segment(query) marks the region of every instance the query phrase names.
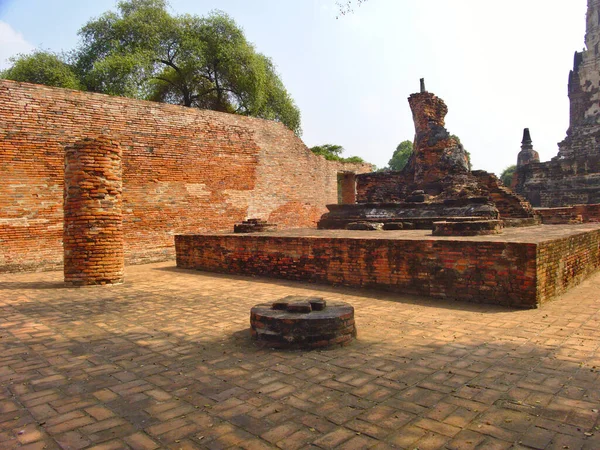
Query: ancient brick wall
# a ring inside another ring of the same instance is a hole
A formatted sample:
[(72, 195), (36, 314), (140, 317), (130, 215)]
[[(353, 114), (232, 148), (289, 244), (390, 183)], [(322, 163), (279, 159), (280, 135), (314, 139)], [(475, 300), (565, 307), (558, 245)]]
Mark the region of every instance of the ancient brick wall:
[(554, 296), (562, 294), (568, 289), (584, 280), (588, 275), (596, 271), (600, 266), (600, 231), (596, 231), (577, 235), (538, 244), (537, 255), (537, 281), (539, 302), (543, 303)]
[(515, 190), (524, 197), (535, 207), (551, 208), (571, 205), (600, 203), (600, 155), (592, 156), (588, 155), (562, 159), (556, 158), (547, 162), (533, 163), (517, 168), (513, 182)]
[(585, 205), (586, 204), (567, 207), (547, 208), (538, 208), (534, 211), (540, 215), (543, 224), (566, 224), (575, 223), (600, 222), (600, 204), (595, 204)]
[[(398, 202), (404, 200), (412, 187), (409, 174), (405, 171), (402, 172), (376, 172), (357, 175), (357, 202), (362, 203), (385, 202)], [(533, 210), (525, 199), (503, 185), (495, 175), (481, 170), (471, 171), (468, 177), (476, 181), (479, 195), (489, 197), (499, 211), (501, 219), (533, 217)]]
[(176, 235), (177, 267), (227, 273), (260, 275), (304, 281), (383, 289), (404, 293), (528, 308), (536, 307), (577, 284), (600, 267), (600, 228), (561, 238), (536, 243), (497, 241), (486, 241), (479, 238), (456, 240), (432, 240), (350, 238), (275, 236), (255, 235), (242, 237), (234, 235)]
[(357, 203), (363, 203), (386, 202), (396, 202), (403, 201), (410, 192), (408, 190), (412, 185), (412, 175), (405, 172), (394, 172), (376, 172), (358, 175), (357, 178)]
[(295, 135), (281, 124), (270, 121), (162, 104), (0, 80), (0, 167), (3, 177), (0, 189), (0, 271), (56, 269), (62, 265), (63, 187), (64, 148), (83, 138), (105, 135), (116, 141), (123, 149), (123, 214), (126, 263), (134, 263), (162, 260), (174, 257), (173, 235), (177, 233), (231, 230), (234, 223), (252, 216), (280, 224), (280, 228), (314, 226), (328, 203), (337, 203), (337, 173), (351, 171), (368, 172), (370, 165), (348, 165), (326, 160), (311, 153)]
[(521, 218), (532, 217), (534, 213), (533, 209), (527, 200), (503, 185), (496, 175), (487, 172), (482, 170), (475, 170), (471, 172), (477, 179), (481, 186), (485, 187), (487, 191), (487, 195), (491, 198), (499, 212), (501, 218)]
[(438, 240), (347, 239), (298, 237), (181, 235), (176, 237), (177, 267), (228, 273), (262, 275), (296, 280), (392, 290), (403, 293), (490, 303), (530, 308), (536, 306), (536, 245), (501, 242), (478, 242)]

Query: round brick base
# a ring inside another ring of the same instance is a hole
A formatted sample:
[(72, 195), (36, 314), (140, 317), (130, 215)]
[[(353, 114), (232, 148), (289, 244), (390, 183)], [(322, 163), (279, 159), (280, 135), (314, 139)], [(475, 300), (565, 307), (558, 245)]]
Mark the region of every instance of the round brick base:
[(287, 297), (274, 303), (262, 304), (257, 305), (251, 309), (251, 333), (257, 344), (264, 347), (292, 349), (308, 349), (323, 348), (338, 345), (342, 346), (350, 343), (357, 334), (354, 319), (354, 309), (351, 305), (341, 302), (327, 303), (320, 298), (298, 297)]

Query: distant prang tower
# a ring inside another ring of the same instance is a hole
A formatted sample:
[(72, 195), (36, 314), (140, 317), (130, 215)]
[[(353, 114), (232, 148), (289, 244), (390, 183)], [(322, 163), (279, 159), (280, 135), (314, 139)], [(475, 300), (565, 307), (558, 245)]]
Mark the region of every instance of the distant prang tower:
[(559, 144), (559, 151), (556, 159), (561, 159), (589, 155), (600, 155), (600, 0), (588, 0), (585, 42), (586, 50), (575, 53), (573, 70), (569, 73), (568, 93), (570, 101), (570, 122), (566, 139)]

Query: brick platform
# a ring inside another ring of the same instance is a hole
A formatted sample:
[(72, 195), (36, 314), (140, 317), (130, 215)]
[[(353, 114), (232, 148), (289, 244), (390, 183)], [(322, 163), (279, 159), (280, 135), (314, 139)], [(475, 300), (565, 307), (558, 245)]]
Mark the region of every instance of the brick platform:
[(236, 274), (260, 275), (307, 281), (391, 290), (404, 293), (457, 299), (525, 308), (534, 308), (582, 281), (600, 266), (600, 224), (585, 224), (570, 226), (542, 226), (506, 229), (502, 235), (490, 236), (454, 237), (432, 236), (430, 231), (415, 230), (370, 232), (341, 230), (292, 230), (246, 236), (227, 234), (193, 235), (179, 235), (175, 237), (178, 267)]
[[(9, 449), (246, 449), (373, 448), (467, 450), (512, 449), (599, 449), (600, 361), (600, 274), (596, 274), (560, 298), (534, 310), (510, 310), (492, 305), (483, 305), (262, 278), (228, 276), (182, 270), (169, 263), (126, 267), (125, 283), (108, 287), (64, 288), (61, 272), (26, 274), (0, 274), (0, 449)], [(253, 304), (274, 301), (288, 295), (317, 296), (354, 305), (359, 337), (348, 347), (319, 351), (272, 351), (255, 347), (250, 339), (248, 313)]]

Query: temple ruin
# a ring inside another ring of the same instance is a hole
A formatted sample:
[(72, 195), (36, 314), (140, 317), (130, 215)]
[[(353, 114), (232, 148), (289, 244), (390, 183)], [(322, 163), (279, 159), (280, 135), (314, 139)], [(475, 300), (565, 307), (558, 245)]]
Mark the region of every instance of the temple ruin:
[[(600, 203), (600, 0), (588, 0), (585, 42), (586, 50), (575, 53), (573, 70), (569, 73), (568, 90), (570, 105), (570, 122), (566, 138), (558, 144), (559, 148), (558, 154), (548, 162), (540, 162), (537, 153), (531, 153), (533, 148), (531, 138), (524, 139), (512, 185), (517, 192), (525, 197), (535, 207), (557, 207), (584, 204), (593, 204)], [(527, 151), (531, 156), (526, 157)]]
[(55, 270), (63, 269), (63, 229), (65, 218), (63, 202), (65, 149), (86, 139), (96, 139), (101, 136), (118, 143), (122, 153), (122, 242), (125, 265), (172, 260), (175, 256), (173, 235), (179, 233), (227, 231), (249, 218), (277, 224), (278, 229), (298, 227), (314, 227), (326, 209), (324, 204), (336, 202), (339, 194), (338, 179), (352, 179), (355, 174), (373, 171), (370, 164), (339, 163), (313, 154), (299, 138), (282, 124), (271, 121), (198, 109), (4, 80), (0, 80), (0, 164), (3, 179), (0, 189), (0, 272)]
[[(416, 134), (413, 154), (404, 171), (357, 174), (354, 196), (343, 196), (343, 203), (327, 205), (329, 212), (322, 216), (317, 228), (293, 229), (243, 234), (188, 233), (175, 236), (177, 267), (233, 274), (257, 275), (302, 281), (381, 289), (404, 293), (503, 305), (522, 308), (537, 307), (581, 281), (600, 267), (600, 226), (593, 224), (543, 226), (529, 203), (506, 187), (492, 174), (482, 171), (470, 171), (465, 150), (445, 129), (443, 122), (448, 108), (440, 98), (426, 91), (423, 82), (421, 92), (411, 95), (408, 101), (413, 112)], [(271, 305), (262, 305), (271, 314)]]
[(531, 206), (521, 197), (502, 185), (495, 175), (482, 171), (471, 171), (464, 147), (445, 129), (445, 117), (449, 109), (442, 99), (425, 90), (424, 81), (421, 79), (421, 92), (412, 94), (408, 100), (413, 115), (415, 134), (414, 150), (405, 168), (398, 172), (379, 172), (356, 175), (356, 202), (327, 205), (329, 212), (322, 217), (318, 225), (320, 229), (343, 229), (357, 222), (382, 223), (384, 229), (420, 228), (433, 230), (435, 222), (451, 219), (464, 221), (501, 219), (505, 226), (528, 225), (537, 223), (536, 216)]

